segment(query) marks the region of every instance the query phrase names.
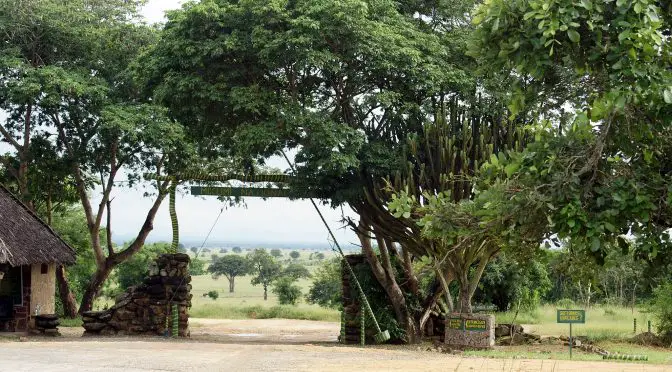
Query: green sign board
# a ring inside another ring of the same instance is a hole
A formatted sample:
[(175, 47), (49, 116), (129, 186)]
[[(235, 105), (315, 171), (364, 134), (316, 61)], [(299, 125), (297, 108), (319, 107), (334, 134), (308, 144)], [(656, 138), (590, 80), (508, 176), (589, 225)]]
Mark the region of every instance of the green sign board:
[(463, 328), (462, 325), (462, 319), (460, 318), (449, 318), (448, 321), (448, 325), (449, 329), (455, 329), (460, 330)]
[(472, 331), (485, 331), (487, 327), (486, 326), (486, 321), (483, 319), (465, 319), (465, 330)]
[(482, 319), (470, 319), (452, 318), (448, 318), (448, 325), (449, 329), (463, 330), (468, 331), (484, 331), (487, 329), (486, 325), (486, 321)]
[(585, 310), (557, 310), (557, 323), (570, 323), (568, 324), (577, 323), (581, 323), (581, 324), (585, 323)]

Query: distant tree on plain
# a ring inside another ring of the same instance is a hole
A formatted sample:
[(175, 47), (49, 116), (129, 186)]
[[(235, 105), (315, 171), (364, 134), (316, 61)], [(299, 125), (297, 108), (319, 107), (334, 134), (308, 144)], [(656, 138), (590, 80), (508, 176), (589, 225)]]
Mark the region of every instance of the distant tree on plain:
[(291, 258), (295, 260), (299, 258), (300, 257), (300, 253), (298, 251), (294, 250), (295, 251), (290, 252), (290, 254), (289, 254)]

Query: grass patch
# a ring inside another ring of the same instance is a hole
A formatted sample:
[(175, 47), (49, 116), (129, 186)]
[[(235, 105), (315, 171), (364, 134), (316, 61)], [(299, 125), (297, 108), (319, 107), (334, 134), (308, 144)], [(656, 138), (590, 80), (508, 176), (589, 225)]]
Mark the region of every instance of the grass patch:
[[(637, 319), (637, 334), (646, 331), (647, 321), (651, 319), (650, 314), (635, 309), (634, 313), (630, 308), (596, 305), (586, 310), (586, 324), (573, 324), (573, 334), (577, 336), (584, 336), (595, 342), (608, 340), (615, 341), (627, 340), (635, 335), (633, 319)], [(568, 336), (569, 328), (567, 324), (558, 324), (556, 316), (557, 307), (551, 305), (544, 305), (531, 312), (520, 312), (515, 323), (528, 325), (526, 331), (545, 336)], [(495, 313), (497, 323), (508, 323), (512, 321), (514, 312)]]
[(83, 323), (81, 317), (79, 316), (77, 317), (72, 319), (68, 318), (59, 318), (60, 325), (58, 326), (63, 327), (81, 327)]
[[(568, 346), (554, 345), (518, 345), (516, 346), (497, 347), (493, 350), (475, 350), (465, 351), (465, 355), (491, 358), (510, 359), (537, 359), (560, 360), (569, 360)], [(649, 358), (648, 362), (640, 361), (635, 362), (631, 361), (609, 360), (609, 362), (658, 364), (668, 365), (672, 365), (672, 354), (669, 349), (654, 348), (641, 346), (620, 342), (605, 342), (596, 344), (612, 353), (647, 355)], [(603, 361), (602, 356), (592, 353), (587, 353), (581, 350), (574, 349), (573, 353), (572, 360), (583, 361)]]
[(241, 306), (218, 304), (205, 304), (196, 308), (192, 308), (189, 315), (194, 318), (229, 319), (269, 319), (274, 318), (325, 321), (340, 321), (340, 312), (333, 310), (301, 305), (297, 306), (283, 305), (265, 306), (259, 305)]

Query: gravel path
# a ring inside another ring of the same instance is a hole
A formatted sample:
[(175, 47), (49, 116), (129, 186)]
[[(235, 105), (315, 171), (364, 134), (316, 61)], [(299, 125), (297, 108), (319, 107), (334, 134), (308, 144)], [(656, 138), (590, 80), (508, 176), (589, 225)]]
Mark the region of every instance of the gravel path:
[(55, 339), (29, 338), (23, 342), (0, 342), (0, 371), (27, 372), (104, 371), (108, 372), (165, 371), (337, 371), (502, 371), (667, 371), (672, 372), (672, 367), (624, 363), (555, 361), (542, 360), (466, 358), (438, 353), (413, 351), (405, 348), (390, 349), (347, 347), (327, 342), (338, 333), (338, 323), (317, 322), (290, 320), (250, 320), (240, 321), (191, 319), (192, 340), (169, 340), (158, 338), (81, 338), (79, 330), (62, 328), (65, 337)]

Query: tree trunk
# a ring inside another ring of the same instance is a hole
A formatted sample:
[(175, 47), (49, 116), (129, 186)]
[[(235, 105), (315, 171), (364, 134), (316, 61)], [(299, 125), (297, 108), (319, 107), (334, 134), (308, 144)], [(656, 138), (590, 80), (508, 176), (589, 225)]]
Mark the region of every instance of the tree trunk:
[(230, 293), (234, 293), (234, 289), (235, 277), (231, 277), (229, 280), (229, 291)]
[(377, 280), (386, 292), (394, 310), (396, 319), (400, 327), (405, 330), (408, 343), (415, 343), (421, 340), (421, 329), (414, 318), (412, 313), (408, 307), (404, 294), (396, 280), (394, 272), (389, 259), (389, 253), (383, 239), (378, 239), (381, 256), (380, 261), (373, 250), (366, 226), (360, 219), (359, 227), (356, 232), (362, 245), (362, 250), (365, 255), (373, 273)]
[(264, 301), (268, 300), (267, 299), (267, 284), (265, 284), (263, 285), (264, 289)]
[(77, 315), (77, 304), (74, 296), (70, 289), (69, 282), (66, 273), (64, 265), (59, 265), (56, 270), (56, 275), (58, 283), (59, 293), (63, 307), (63, 312), (64, 317), (74, 319)]
[(93, 304), (95, 300), (98, 296), (101, 288), (111, 272), (116, 265), (112, 265), (106, 261), (102, 267), (98, 267), (96, 271), (93, 275), (87, 287), (83, 296), (79, 311), (80, 314), (87, 311), (91, 311), (93, 308)]
[(468, 283), (460, 283), (460, 291), (459, 295), (460, 307), (460, 313), (467, 314), (472, 314), (473, 311), (471, 303), (471, 297)]

